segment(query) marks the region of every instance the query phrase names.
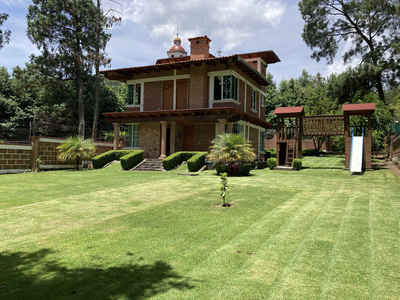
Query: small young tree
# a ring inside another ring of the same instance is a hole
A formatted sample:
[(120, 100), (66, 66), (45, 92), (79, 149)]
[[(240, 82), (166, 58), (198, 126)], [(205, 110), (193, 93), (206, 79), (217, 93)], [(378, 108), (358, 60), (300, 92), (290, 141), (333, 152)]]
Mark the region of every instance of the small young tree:
[(229, 192), (228, 189), (227, 173), (221, 173), (220, 176), (221, 180), (221, 184), (220, 188), (221, 194), (220, 193), (223, 202), (222, 206), (224, 207), (227, 206), (226, 201), (226, 197)]
[(62, 161), (74, 161), (76, 164), (76, 169), (79, 170), (79, 164), (82, 160), (86, 160), (90, 159), (96, 155), (95, 150), (95, 146), (90, 139), (85, 140), (81, 137), (69, 137), (66, 142), (57, 147), (58, 152), (58, 159)]

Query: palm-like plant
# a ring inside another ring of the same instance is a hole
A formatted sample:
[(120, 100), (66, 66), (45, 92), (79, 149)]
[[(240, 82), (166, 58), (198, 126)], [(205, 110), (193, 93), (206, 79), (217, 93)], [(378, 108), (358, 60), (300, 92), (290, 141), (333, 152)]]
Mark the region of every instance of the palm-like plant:
[(75, 161), (77, 170), (79, 170), (79, 165), (80, 161), (90, 159), (96, 155), (95, 150), (95, 146), (90, 139), (85, 140), (81, 137), (69, 137), (66, 142), (57, 147), (58, 153), (58, 159), (62, 161)]
[(209, 148), (211, 149), (209, 156), (209, 160), (212, 160), (218, 163), (228, 164), (248, 162), (252, 162), (256, 157), (254, 150), (251, 146), (251, 142), (245, 139), (242, 133), (238, 134), (221, 134), (211, 143), (215, 144)]

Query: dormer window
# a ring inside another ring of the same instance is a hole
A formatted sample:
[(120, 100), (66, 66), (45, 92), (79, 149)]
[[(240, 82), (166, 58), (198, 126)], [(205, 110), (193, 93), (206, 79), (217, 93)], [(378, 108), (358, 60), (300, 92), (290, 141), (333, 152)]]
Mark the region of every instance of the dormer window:
[(126, 86), (128, 87), (127, 96), (127, 105), (140, 105), (141, 103), (140, 94), (141, 89), (141, 85), (139, 84), (133, 84)]

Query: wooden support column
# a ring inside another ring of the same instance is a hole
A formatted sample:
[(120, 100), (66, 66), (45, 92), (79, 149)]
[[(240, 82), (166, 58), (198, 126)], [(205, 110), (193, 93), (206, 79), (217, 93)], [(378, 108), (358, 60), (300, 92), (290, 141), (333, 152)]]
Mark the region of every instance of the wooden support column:
[(175, 141), (176, 137), (175, 134), (176, 126), (176, 122), (171, 122), (170, 125), (170, 154), (176, 153), (175, 152)]
[(219, 134), (221, 135), (225, 133), (225, 128), (226, 120), (224, 119), (218, 119), (219, 125), (220, 126), (219, 129)]
[(228, 122), (226, 123), (227, 125), (227, 132), (228, 134), (232, 134), (233, 132), (232, 133), (233, 129), (233, 122)]
[(349, 133), (350, 130), (349, 125), (349, 115), (350, 114), (346, 113), (344, 115), (344, 125), (345, 143), (345, 170), (347, 170), (350, 168), (350, 164), (351, 148), (352, 138), (350, 134)]
[(369, 114), (368, 117), (368, 135), (365, 139), (364, 146), (364, 154), (363, 152), (365, 159), (365, 169), (368, 170), (372, 170), (371, 164), (371, 160), (372, 152), (371, 154), (372, 148), (372, 125), (371, 114)]
[(165, 158), (166, 158), (166, 146), (167, 128), (167, 122), (165, 121), (160, 121), (161, 125), (162, 125), (161, 134), (161, 154), (159, 158), (161, 160)]
[(114, 139), (113, 150), (118, 150), (119, 138), (119, 124), (117, 123), (113, 123), (114, 127)]

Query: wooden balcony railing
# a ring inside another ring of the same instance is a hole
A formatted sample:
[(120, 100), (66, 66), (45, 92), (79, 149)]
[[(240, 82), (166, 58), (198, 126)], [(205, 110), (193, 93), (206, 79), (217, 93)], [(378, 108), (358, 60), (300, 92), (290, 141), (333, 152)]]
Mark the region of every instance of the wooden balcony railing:
[(343, 135), (345, 134), (344, 123), (344, 116), (337, 116), (334, 115), (330, 116), (315, 116), (303, 117), (303, 136), (311, 136), (315, 135), (322, 136)]

